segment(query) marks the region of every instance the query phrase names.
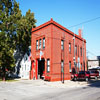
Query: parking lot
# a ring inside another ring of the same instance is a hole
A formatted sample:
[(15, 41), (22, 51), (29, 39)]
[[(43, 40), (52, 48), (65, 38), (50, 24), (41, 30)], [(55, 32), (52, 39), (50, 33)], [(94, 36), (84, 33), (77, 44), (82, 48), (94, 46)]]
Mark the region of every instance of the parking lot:
[[(89, 82), (81, 81), (75, 81), (77, 82), (66, 80), (64, 83), (63, 85), (63, 83), (59, 81), (60, 82), (49, 82), (41, 80), (17, 80), (19, 81), (11, 82), (0, 82), (0, 100), (32, 100), (29, 98), (34, 98), (41, 97), (42, 94), (43, 98), (45, 94), (51, 94), (60, 92), (67, 91), (75, 89), (82, 88), (89, 86), (90, 84)], [(93, 80), (90, 82), (93, 83), (97, 81)]]

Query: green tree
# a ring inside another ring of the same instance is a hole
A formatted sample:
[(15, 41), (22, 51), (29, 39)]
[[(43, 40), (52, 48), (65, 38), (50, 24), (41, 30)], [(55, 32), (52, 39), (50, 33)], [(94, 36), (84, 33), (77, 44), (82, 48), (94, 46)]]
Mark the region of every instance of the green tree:
[(16, 52), (15, 56), (17, 65), (16, 64), (17, 71), (16, 69), (17, 74), (19, 74), (20, 64), (21, 61), (24, 55), (28, 50), (30, 45), (31, 45), (31, 34), (32, 26), (34, 29), (36, 21), (34, 17), (34, 13), (31, 13), (31, 10), (28, 10), (26, 13), (26, 15), (22, 16), (20, 20), (17, 21), (17, 34), (16, 38), (17, 36), (16, 41)]
[(31, 13), (31, 12), (30, 8), (26, 13), (26, 15), (21, 17), (20, 21), (19, 19), (17, 26), (18, 24), (17, 29), (18, 27), (17, 32), (17, 47), (19, 48), (20, 52), (21, 52), (25, 53), (28, 49), (28, 48), (31, 44), (31, 34), (32, 26), (34, 29), (36, 21), (34, 17), (34, 13)]
[[(16, 49), (16, 51), (18, 50), (19, 51), (19, 55), (23, 56), (28, 49), (28, 48), (31, 44), (31, 32), (32, 26), (34, 29), (36, 21), (34, 17), (34, 13), (30, 13), (32, 12), (29, 10), (27, 11), (25, 16), (22, 16), (21, 11), (19, 8), (19, 4), (14, 0), (0, 0), (0, 69), (2, 70), (3, 76), (4, 81), (5, 79), (6, 73), (6, 69), (10, 71), (11, 71), (14, 66), (15, 66), (14, 52)], [(22, 58), (23, 57), (21, 57), (20, 62)]]
[(6, 70), (7, 70), (11, 71), (12, 67), (16, 66), (15, 65), (14, 61), (15, 61), (13, 56), (16, 45), (15, 45), (16, 43), (15, 38), (16, 40), (16, 35), (17, 33), (16, 32), (17, 20), (21, 18), (21, 11), (19, 9), (19, 4), (14, 0), (0, 0), (0, 69), (2, 70), (2, 74), (4, 81), (5, 79), (6, 74)]

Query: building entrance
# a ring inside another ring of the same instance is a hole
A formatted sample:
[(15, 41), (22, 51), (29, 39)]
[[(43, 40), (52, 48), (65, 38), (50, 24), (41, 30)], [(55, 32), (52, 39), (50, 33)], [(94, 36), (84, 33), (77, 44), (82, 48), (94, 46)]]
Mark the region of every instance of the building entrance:
[(39, 60), (38, 61), (38, 79), (44, 79), (44, 75), (45, 67), (45, 60), (43, 59)]

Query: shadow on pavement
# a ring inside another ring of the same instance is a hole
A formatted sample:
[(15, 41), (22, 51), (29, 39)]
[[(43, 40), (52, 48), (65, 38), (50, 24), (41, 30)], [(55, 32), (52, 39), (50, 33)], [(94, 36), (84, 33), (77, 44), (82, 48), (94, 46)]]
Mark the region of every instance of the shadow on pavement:
[(100, 80), (91, 80), (87, 83), (90, 85), (87, 86), (94, 87), (100, 88)]

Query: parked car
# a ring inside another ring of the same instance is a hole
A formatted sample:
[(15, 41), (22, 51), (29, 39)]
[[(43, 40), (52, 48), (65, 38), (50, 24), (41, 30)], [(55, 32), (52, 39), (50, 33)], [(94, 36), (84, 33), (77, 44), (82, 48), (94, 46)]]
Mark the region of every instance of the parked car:
[(99, 75), (99, 72), (96, 70), (89, 70), (90, 74), (90, 78), (93, 78), (98, 79)]
[(89, 71), (80, 71), (76, 74), (72, 74), (71, 76), (71, 80), (75, 80), (73, 81), (80, 80), (84, 80), (89, 81), (90, 77), (90, 75)]

